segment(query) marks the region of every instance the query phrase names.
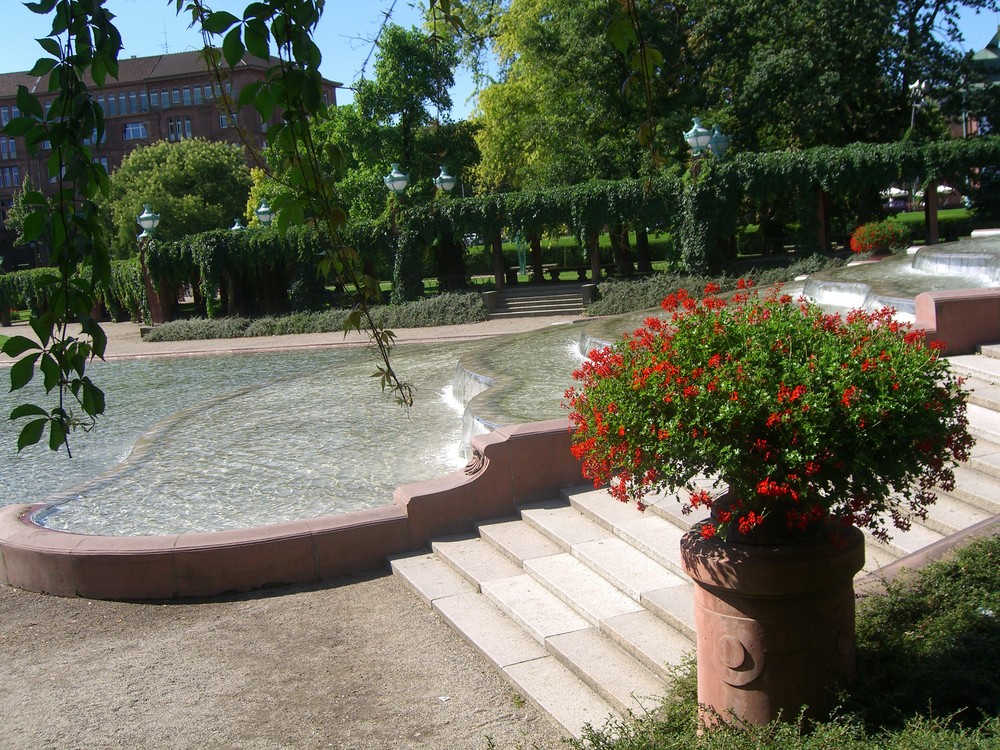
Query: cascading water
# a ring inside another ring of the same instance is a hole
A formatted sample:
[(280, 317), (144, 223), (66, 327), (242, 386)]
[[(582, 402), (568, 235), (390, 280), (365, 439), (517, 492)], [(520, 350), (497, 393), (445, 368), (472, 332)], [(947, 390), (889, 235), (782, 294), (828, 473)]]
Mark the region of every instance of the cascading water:
[(912, 255), (898, 255), (873, 263), (861, 263), (821, 273), (806, 280), (803, 290), (804, 295), (821, 305), (844, 310), (854, 308), (872, 310), (887, 306), (896, 308), (899, 319), (913, 321), (916, 295), (922, 292), (974, 288), (990, 288), (1000, 284), (1000, 236), (986, 236), (979, 238), (966, 238), (958, 242), (918, 248)]

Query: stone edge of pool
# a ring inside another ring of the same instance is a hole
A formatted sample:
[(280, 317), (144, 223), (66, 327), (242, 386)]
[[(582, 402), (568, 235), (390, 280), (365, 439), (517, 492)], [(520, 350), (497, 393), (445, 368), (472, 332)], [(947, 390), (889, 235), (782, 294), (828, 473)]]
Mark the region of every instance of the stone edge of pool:
[[(30, 515), (44, 505), (13, 505), (0, 509), (0, 582), (31, 591), (64, 596), (127, 600), (201, 597), (295, 583), (314, 582), (385, 567), (387, 556), (420, 550), (434, 537), (471, 531), (478, 521), (514, 515), (517, 505), (550, 498), (564, 488), (582, 483), (579, 463), (571, 456), (568, 420), (560, 419), (509, 426), (472, 439), (474, 456), (465, 469), (433, 479), (396, 488), (393, 505), (247, 529), (162, 536), (109, 537), (84, 535), (47, 529), (31, 522)], [(925, 330), (927, 338), (944, 341), (946, 355), (970, 353), (979, 345), (1000, 340), (1000, 289), (969, 289), (918, 294), (915, 301), (916, 326)]]
[(47, 529), (34, 524), (29, 516), (43, 505), (13, 505), (0, 509), (0, 581), (18, 588), (48, 594), (99, 599), (133, 600), (202, 597), (295, 583), (316, 582), (384, 567), (388, 556), (425, 548), (431, 538), (470, 531), (478, 521), (513, 515), (518, 504), (552, 498), (562, 488), (582, 483), (579, 463), (571, 456), (568, 419), (512, 425), (473, 439), (474, 457), (464, 469), (432, 480), (398, 486), (392, 505), (247, 529), (159, 536), (110, 537), (85, 535)]

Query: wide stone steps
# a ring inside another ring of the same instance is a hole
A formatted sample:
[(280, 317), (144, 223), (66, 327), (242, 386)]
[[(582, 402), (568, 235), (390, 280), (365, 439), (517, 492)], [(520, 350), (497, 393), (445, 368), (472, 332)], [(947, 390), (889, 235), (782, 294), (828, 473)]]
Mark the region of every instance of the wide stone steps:
[[(571, 735), (580, 737), (585, 723), (601, 727), (611, 715), (645, 710), (669, 691), (672, 669), (695, 650), (693, 587), (681, 569), (680, 538), (700, 516), (683, 514), (681, 499), (668, 493), (648, 499), (645, 513), (613, 499), (606, 490), (580, 487), (565, 489), (560, 498), (519, 506), (519, 516), (479, 524), (476, 534), (433, 541), (430, 552), (391, 559), (392, 569), (502, 672), (517, 690), (542, 708)], [(892, 540), (884, 544), (867, 535), (864, 575), (1000, 512), (1000, 415), (986, 406), (969, 406), (970, 428), (979, 438), (970, 461), (957, 469), (955, 490), (941, 493), (924, 520), (915, 519), (909, 531), (892, 530)]]
[(532, 285), (522, 288), (512, 287), (501, 291), (496, 308), (489, 314), (491, 319), (510, 317), (532, 317), (558, 315), (580, 315), (583, 310), (582, 286), (578, 284), (554, 284), (550, 286)]

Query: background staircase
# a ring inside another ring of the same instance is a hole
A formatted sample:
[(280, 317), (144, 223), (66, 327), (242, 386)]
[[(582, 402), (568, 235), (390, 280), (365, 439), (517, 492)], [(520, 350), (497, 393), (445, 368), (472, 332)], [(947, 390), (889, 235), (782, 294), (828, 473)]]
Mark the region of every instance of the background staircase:
[(535, 317), (555, 315), (580, 315), (583, 310), (582, 284), (573, 282), (554, 282), (548, 284), (544, 283), (510, 286), (500, 291), (497, 305), (489, 315), (490, 319), (517, 317)]
[[(692, 585), (681, 569), (679, 539), (698, 517), (681, 515), (681, 504), (674, 495), (651, 498), (646, 513), (612, 499), (606, 491), (583, 487), (567, 489), (550, 501), (520, 506), (518, 517), (481, 523), (476, 534), (436, 540), (428, 552), (391, 559), (392, 569), (487, 658), (492, 661), (517, 690), (549, 713), (568, 733), (579, 738), (585, 724), (602, 727), (610, 715), (652, 708), (669, 689), (670, 668), (695, 650)], [(927, 519), (905, 532), (895, 532), (889, 545), (867, 538), (864, 574), (1000, 513), (1000, 358), (1000, 347), (984, 347), (984, 354), (951, 358), (953, 369), (968, 375), (970, 431), (978, 438), (971, 460), (956, 470), (956, 489), (940, 494)]]

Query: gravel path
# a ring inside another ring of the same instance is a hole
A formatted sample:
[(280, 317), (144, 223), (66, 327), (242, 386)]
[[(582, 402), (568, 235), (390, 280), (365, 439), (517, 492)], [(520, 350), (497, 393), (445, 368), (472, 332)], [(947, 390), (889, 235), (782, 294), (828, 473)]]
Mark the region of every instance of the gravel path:
[[(497, 671), (398, 580), (379, 571), (369, 577), (348, 579), (325, 586), (280, 588), (253, 595), (166, 603), (122, 603), (51, 597), (0, 587), (0, 750), (140, 748), (182, 750), (348, 748), (352, 750), (534, 748), (566, 747), (550, 718), (516, 694)], [(142, 342), (134, 324), (108, 324), (109, 356), (141, 356), (344, 345), (344, 334), (152, 345)], [(539, 318), (397, 332), (401, 341), (460, 340), (519, 332), (570, 320), (566, 318)]]

